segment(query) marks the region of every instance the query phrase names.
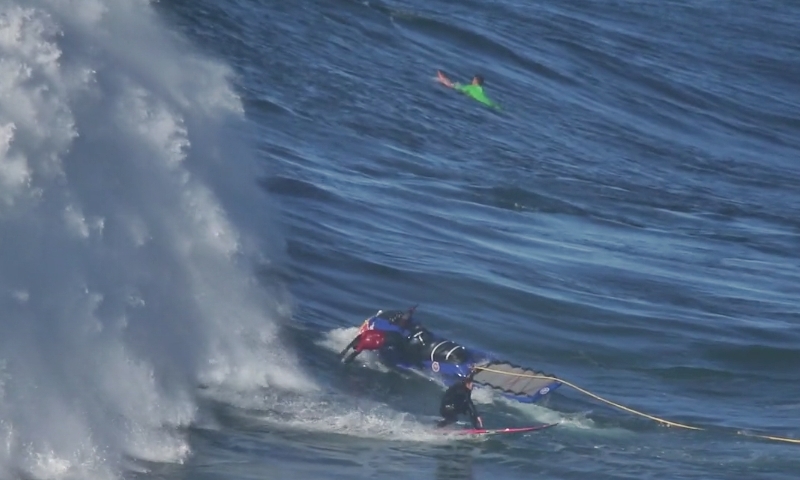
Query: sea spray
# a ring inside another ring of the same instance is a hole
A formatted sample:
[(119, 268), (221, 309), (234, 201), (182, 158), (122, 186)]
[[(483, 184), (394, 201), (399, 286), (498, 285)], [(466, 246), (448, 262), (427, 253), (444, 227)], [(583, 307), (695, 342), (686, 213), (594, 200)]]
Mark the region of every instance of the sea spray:
[(195, 390), (201, 384), (231, 389), (276, 388), (302, 391), (315, 388), (279, 340), (279, 319), (287, 317), (287, 302), (278, 286), (270, 288), (255, 280), (253, 259), (270, 263), (280, 252), (281, 240), (256, 184), (257, 166), (237, 132), (244, 128), (242, 107), (230, 85), (228, 68), (218, 62), (198, 56), (163, 25), (148, 3), (136, 0), (4, 2), (0, 14), (0, 316), (0, 477), (31, 476), (38, 478), (118, 478), (125, 458), (180, 463), (192, 452), (180, 429), (196, 418)]

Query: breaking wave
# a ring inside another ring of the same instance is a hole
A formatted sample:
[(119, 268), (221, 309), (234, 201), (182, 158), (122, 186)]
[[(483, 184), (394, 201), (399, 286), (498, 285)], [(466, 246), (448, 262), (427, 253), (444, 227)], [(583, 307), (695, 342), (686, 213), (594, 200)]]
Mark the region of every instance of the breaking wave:
[(118, 478), (129, 461), (183, 462), (191, 450), (181, 428), (195, 421), (197, 406), (195, 393), (198, 383), (236, 390), (268, 387), (302, 391), (317, 388), (295, 365), (293, 353), (280, 346), (280, 321), (290, 317), (289, 303), (279, 287), (258, 283), (255, 271), (279, 258), (282, 242), (256, 183), (257, 165), (242, 140), (243, 108), (230, 85), (228, 69), (220, 63), (200, 56), (166, 28), (148, 3), (141, 0), (42, 0), (0, 5), (0, 351), (0, 478)]

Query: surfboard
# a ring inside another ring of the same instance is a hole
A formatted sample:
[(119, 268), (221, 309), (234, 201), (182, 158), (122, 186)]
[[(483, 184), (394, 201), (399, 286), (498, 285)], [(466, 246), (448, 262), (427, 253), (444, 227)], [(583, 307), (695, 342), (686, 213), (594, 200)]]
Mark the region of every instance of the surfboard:
[(546, 424), (533, 426), (513, 427), (498, 429), (465, 429), (446, 432), (449, 433), (463, 435), (484, 435), (507, 434), (511, 434), (528, 432), (541, 430), (558, 425), (558, 423), (551, 424)]

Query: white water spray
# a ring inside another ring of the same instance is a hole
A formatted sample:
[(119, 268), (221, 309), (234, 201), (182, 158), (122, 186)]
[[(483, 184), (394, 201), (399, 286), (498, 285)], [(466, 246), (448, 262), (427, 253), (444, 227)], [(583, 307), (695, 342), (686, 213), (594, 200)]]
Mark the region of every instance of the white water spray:
[(254, 160), (234, 135), (243, 126), (241, 104), (230, 88), (226, 67), (200, 57), (173, 38), (148, 4), (140, 0), (34, 0), (0, 5), (0, 421), (0, 478), (117, 478), (125, 457), (180, 463), (191, 451), (179, 428), (195, 419), (195, 387), (200, 383), (239, 389), (262, 387), (301, 389), (314, 388), (276, 338), (278, 317), (287, 317), (285, 299), (254, 281), (253, 258), (274, 259), (279, 242), (257, 186)]

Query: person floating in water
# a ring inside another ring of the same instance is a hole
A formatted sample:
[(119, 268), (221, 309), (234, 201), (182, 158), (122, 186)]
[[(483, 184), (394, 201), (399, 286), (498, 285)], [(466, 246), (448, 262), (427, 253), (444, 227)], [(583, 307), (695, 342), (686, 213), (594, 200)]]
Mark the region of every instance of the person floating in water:
[(498, 104), (489, 99), (486, 95), (483, 88), (484, 80), (481, 75), (475, 75), (470, 84), (464, 85), (457, 82), (453, 82), (440, 71), (437, 71), (438, 81), (444, 85), (471, 97), (472, 98), (490, 107), (498, 109), (500, 108)]
[(441, 428), (450, 424), (457, 422), (459, 415), (469, 415), (473, 428), (483, 428), (483, 423), (471, 398), (472, 388), (473, 388), (472, 375), (471, 375), (449, 387), (442, 398), (440, 408), (440, 413), (443, 419), (437, 423), (437, 427)]

